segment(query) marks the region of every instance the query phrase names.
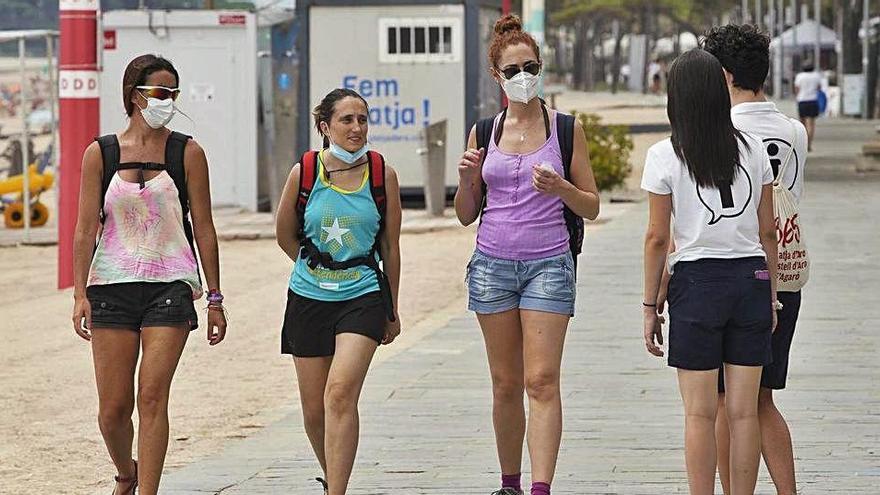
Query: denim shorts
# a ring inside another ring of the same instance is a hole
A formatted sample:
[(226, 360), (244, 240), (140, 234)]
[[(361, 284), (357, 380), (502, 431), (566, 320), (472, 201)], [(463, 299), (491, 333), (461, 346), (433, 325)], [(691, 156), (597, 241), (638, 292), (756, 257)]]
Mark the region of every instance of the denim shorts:
[(517, 308), (522, 309), (562, 314), (573, 316), (576, 292), (574, 262), (570, 252), (542, 259), (522, 261), (493, 258), (476, 249), (468, 265), (466, 279), (469, 296), (468, 309), (479, 314), (494, 314)]

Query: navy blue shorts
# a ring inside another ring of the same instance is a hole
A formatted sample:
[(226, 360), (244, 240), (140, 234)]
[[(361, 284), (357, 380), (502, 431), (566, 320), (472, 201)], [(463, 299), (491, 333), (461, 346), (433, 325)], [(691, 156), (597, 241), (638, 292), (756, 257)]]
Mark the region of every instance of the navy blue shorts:
[(736, 259), (706, 259), (676, 263), (669, 285), (668, 296), (670, 323), (668, 364), (673, 367), (692, 370), (708, 370), (720, 368), (723, 363), (747, 366), (762, 366), (771, 363), (771, 337), (772, 315), (770, 281), (755, 278), (756, 270), (766, 270), (766, 263), (762, 256)]
[(804, 101), (798, 102), (798, 112), (800, 118), (815, 118), (819, 116), (819, 105), (817, 100), (812, 100), (810, 101)]
[[(775, 390), (784, 389), (786, 385), (790, 350), (801, 303), (801, 291), (796, 292), (777, 292), (777, 298), (783, 305), (783, 309), (777, 312), (777, 327), (771, 338), (772, 358), (772, 363), (763, 368), (761, 380), (761, 387)], [(719, 393), (724, 393), (724, 380), (723, 373), (719, 373)]]

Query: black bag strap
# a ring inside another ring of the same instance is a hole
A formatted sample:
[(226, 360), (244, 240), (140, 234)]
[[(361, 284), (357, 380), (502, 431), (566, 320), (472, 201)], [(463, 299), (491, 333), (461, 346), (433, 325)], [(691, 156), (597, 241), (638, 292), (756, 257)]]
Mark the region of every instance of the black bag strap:
[(118, 169), (120, 157), (120, 149), (118, 139), (115, 134), (110, 134), (98, 137), (94, 140), (99, 144), (102, 156), (102, 185), (100, 205), (100, 210), (99, 212), (102, 224), (105, 218), (104, 205), (106, 193), (112, 180)]
[(573, 115), (565, 114), (557, 112), (556, 116), (557, 134), (558, 143), (561, 151), (564, 176), (566, 180), (571, 180), (571, 164), (573, 155), (574, 143), (574, 131), (575, 119)]
[[(557, 112), (556, 117), (558, 143), (560, 148), (565, 179), (571, 182), (572, 178), (571, 173), (571, 169), (574, 147), (574, 132), (576, 121), (575, 116)], [(567, 229), (569, 233), (569, 244), (576, 269), (577, 263), (577, 257), (582, 251), (584, 232), (584, 220), (563, 204), (563, 214)]]
[[(195, 248), (194, 239), (194, 235), (189, 213), (190, 212), (185, 165), (185, 149), (191, 137), (173, 130), (166, 141), (165, 154), (165, 170), (171, 176), (178, 191), (178, 198), (181, 206), (182, 214), (182, 223), (185, 234), (198, 267), (199, 259)], [(200, 271), (197, 269), (200, 282), (201, 278)]]
[(187, 219), (189, 212), (188, 194), (184, 162), (185, 150), (187, 143), (192, 137), (173, 130), (167, 140), (165, 150), (165, 168), (167, 172), (173, 180), (178, 191), (179, 200), (182, 208), (184, 220), (185, 228), (188, 223)]

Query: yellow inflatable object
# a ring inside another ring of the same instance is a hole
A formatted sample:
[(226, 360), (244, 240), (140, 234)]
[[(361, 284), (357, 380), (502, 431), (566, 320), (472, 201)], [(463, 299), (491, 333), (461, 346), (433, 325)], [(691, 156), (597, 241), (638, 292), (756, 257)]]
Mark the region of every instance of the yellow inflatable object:
[[(17, 199), (7, 204), (0, 204), (0, 209), (3, 213), (5, 227), (10, 228), (24, 228), (24, 205), (23, 201), (24, 183), (24, 175), (17, 175), (0, 180), (0, 195), (17, 195)], [(29, 189), (31, 198), (36, 199), (42, 193), (50, 189), (54, 182), (54, 175), (49, 169), (39, 174), (36, 164), (31, 164), (28, 168)], [(49, 217), (49, 211), (46, 205), (36, 200), (31, 208), (31, 226), (38, 227), (46, 224)]]
[[(37, 165), (33, 164), (28, 167), (29, 179), (29, 187), (31, 195), (36, 195), (51, 188), (54, 182), (54, 174), (48, 170), (41, 174), (37, 172)], [(0, 181), (0, 195), (19, 193), (23, 193), (24, 185), (24, 175), (16, 175)]]
[(31, 226), (36, 227), (42, 226), (46, 224), (49, 218), (49, 212), (48, 207), (44, 204), (40, 202), (36, 202), (31, 209)]
[[(21, 201), (7, 204), (4, 210), (4, 223), (7, 228), (24, 228), (24, 205)], [(31, 227), (37, 227), (42, 226), (47, 223), (49, 216), (49, 211), (46, 205), (40, 202), (36, 202), (31, 208)]]
[(4, 209), (4, 216), (5, 226), (8, 228), (24, 228), (24, 205), (20, 202), (8, 204)]

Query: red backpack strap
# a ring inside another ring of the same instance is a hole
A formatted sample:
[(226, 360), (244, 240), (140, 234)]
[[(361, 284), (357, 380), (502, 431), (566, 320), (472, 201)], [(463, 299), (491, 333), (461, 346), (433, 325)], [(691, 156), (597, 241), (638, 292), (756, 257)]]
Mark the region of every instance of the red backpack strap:
[(318, 170), (317, 162), (318, 156), (318, 151), (310, 150), (305, 152), (299, 160), (300, 166), (299, 189), (296, 202), (296, 211), (299, 223), (300, 236), (303, 236), (305, 210), (311, 193), (314, 187), (317, 178)]
[(369, 170), (370, 190), (373, 199), (380, 216), (380, 225), (379, 234), (384, 230), (385, 222), (387, 201), (385, 183), (385, 159), (381, 154), (375, 151), (368, 151)]

